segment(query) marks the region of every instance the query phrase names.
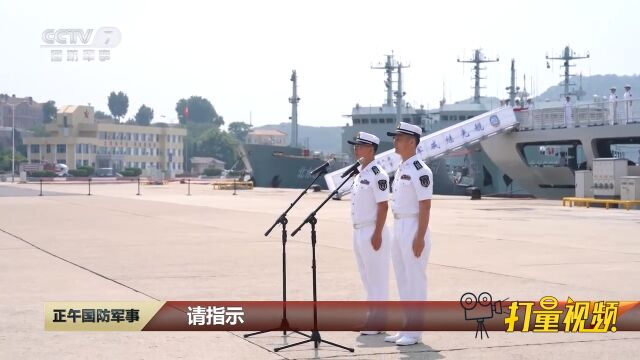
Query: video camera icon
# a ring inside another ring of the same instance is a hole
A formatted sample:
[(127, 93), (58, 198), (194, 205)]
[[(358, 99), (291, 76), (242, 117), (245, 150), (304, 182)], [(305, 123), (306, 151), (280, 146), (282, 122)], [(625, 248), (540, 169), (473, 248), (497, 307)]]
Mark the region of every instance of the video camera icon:
[(465, 311), (465, 320), (475, 320), (477, 323), (476, 333), (475, 337), (476, 339), (479, 331), (482, 339), (482, 332), (484, 332), (488, 338), (489, 336), (484, 324), (484, 320), (493, 318), (494, 314), (502, 314), (502, 301), (493, 302), (491, 294), (487, 292), (482, 292), (477, 297), (472, 293), (468, 292), (463, 294), (460, 300), (461, 305)]

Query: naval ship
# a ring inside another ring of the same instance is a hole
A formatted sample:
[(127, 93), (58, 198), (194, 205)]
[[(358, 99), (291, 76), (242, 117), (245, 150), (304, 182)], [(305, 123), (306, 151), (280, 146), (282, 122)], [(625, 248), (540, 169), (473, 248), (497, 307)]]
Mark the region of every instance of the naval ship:
[[(413, 109), (403, 101), (401, 73), (403, 65), (394, 61), (393, 56), (388, 56), (384, 68), (387, 73), (387, 103), (380, 107), (366, 108), (356, 105), (351, 114), (353, 125), (344, 128), (343, 139), (350, 138), (359, 130), (383, 135), (399, 121), (421, 124), (427, 135), (423, 137), (418, 150), (434, 172), (434, 192), (442, 194), (456, 194), (468, 187), (478, 188), (485, 194), (526, 194), (540, 198), (556, 199), (575, 194), (575, 174), (577, 170), (592, 169), (594, 159), (601, 158), (619, 157), (628, 159), (627, 175), (640, 177), (640, 110), (637, 102), (627, 99), (592, 101), (579, 100), (580, 91), (570, 91), (570, 73), (571, 61), (590, 57), (577, 55), (567, 46), (560, 56), (546, 59), (563, 61), (564, 73), (564, 98), (569, 95), (571, 102), (541, 101), (527, 98), (526, 89), (520, 93), (515, 85), (515, 67), (512, 59), (509, 99), (505, 101), (490, 101), (479, 96), (480, 67), (481, 63), (499, 61), (486, 59), (479, 50), (475, 50), (473, 59), (461, 61), (475, 63), (475, 90), (473, 100), (447, 105), (444, 98), (438, 110)], [(391, 149), (376, 156), (387, 172), (392, 173), (399, 162)], [(331, 190), (339, 182), (337, 176), (342, 168), (325, 176)], [(398, 74), (398, 89), (393, 103), (391, 85), (393, 72)]]
[[(496, 98), (480, 97), (480, 76), (481, 64), (496, 61), (487, 59), (480, 50), (476, 50), (471, 60), (457, 60), (462, 63), (474, 63), (475, 77), (474, 95), (472, 99), (451, 104), (447, 104), (443, 94), (439, 108), (428, 110), (421, 105), (418, 109), (405, 100), (406, 93), (403, 89), (403, 70), (409, 66), (396, 60), (393, 54), (385, 55), (386, 61), (371, 68), (385, 70), (385, 79), (386, 101), (380, 106), (362, 106), (356, 103), (349, 116), (352, 123), (343, 128), (342, 143), (347, 144), (347, 140), (354, 138), (358, 131), (364, 131), (377, 135), (381, 140), (379, 153), (393, 148), (392, 139), (385, 134), (394, 130), (399, 120), (420, 126), (426, 134), (433, 133), (492, 110), (500, 106), (500, 101)], [(505, 194), (514, 195), (527, 195), (526, 191), (517, 184), (488, 158), (477, 143), (457, 150), (437, 159), (427, 159), (428, 166), (432, 169), (434, 177), (434, 193), (444, 195), (461, 195), (466, 193), (468, 188), (475, 187), (485, 194), (500, 195)], [(343, 153), (353, 153), (348, 145), (343, 145)], [(396, 90), (392, 89), (394, 83), (398, 84)]]
[[(277, 188), (306, 188), (314, 177), (311, 172), (331, 159), (330, 165), (326, 170), (331, 171), (347, 165), (346, 159), (337, 154), (326, 156), (299, 145), (298, 136), (298, 120), (297, 107), (300, 100), (297, 91), (297, 75), (294, 69), (290, 79), (292, 83), (292, 96), (288, 99), (292, 106), (291, 115), (291, 139), (289, 144), (276, 144), (268, 139), (259, 143), (245, 143), (239, 147), (239, 156), (243, 160), (246, 171), (250, 173), (255, 186)], [(327, 185), (323, 177), (319, 177), (318, 185), (327, 190)]]

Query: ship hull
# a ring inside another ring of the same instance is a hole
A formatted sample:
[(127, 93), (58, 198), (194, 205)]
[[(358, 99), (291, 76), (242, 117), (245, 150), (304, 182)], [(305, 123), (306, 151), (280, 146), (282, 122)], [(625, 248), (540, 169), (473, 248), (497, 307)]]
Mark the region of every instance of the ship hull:
[[(306, 188), (315, 176), (310, 175), (312, 171), (326, 162), (323, 159), (311, 156), (304, 156), (304, 151), (300, 148), (285, 146), (246, 144), (244, 146), (253, 171), (252, 174), (255, 186), (261, 187), (280, 188)], [(323, 189), (327, 189), (327, 185), (322, 176), (317, 182)], [(327, 169), (332, 171), (346, 165), (335, 163)]]

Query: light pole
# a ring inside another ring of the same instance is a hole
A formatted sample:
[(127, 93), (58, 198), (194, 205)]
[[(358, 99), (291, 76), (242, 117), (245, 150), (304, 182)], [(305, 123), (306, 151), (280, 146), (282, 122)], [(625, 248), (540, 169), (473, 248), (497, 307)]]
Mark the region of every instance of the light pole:
[[(15, 180), (15, 107), (24, 103), (25, 103), (24, 100), (23, 102), (17, 103), (8, 103), (6, 102), (2, 105), (7, 105), (11, 107), (12, 109), (12, 167), (11, 182), (13, 183)], [(4, 118), (4, 113), (3, 115), (3, 120)]]
[(17, 104), (11, 104), (12, 106), (12, 178), (11, 182), (14, 183), (15, 169), (15, 105)]

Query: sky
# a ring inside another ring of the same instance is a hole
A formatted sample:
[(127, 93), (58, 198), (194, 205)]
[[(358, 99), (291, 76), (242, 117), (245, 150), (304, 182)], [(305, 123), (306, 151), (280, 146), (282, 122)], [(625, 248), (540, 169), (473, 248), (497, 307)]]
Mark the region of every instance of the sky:
[[(41, 2), (5, 0), (0, 8), (0, 92), (32, 97), (39, 102), (54, 100), (57, 105), (90, 105), (108, 113), (107, 98), (111, 91), (124, 91), (129, 97), (129, 111), (125, 118), (133, 117), (142, 103), (154, 109), (154, 121), (177, 122), (175, 106), (178, 99), (196, 95), (209, 99), (226, 122), (251, 121), (254, 126), (287, 122), (291, 112), (291, 70), (298, 70), (299, 124), (318, 126), (341, 126), (349, 122), (347, 116), (355, 104), (377, 106), (385, 101), (384, 72), (370, 67), (384, 61), (384, 55), (393, 52), (397, 59), (410, 66), (402, 72), (406, 100), (414, 106), (437, 107), (443, 93), (449, 103), (473, 96), (471, 64), (462, 65), (455, 60), (471, 57), (473, 49), (481, 48), (488, 58), (499, 57), (500, 62), (485, 65), (482, 95), (505, 97), (510, 75), (510, 59), (515, 58), (519, 85), (523, 87), (525, 74), (527, 90), (535, 95), (560, 81), (561, 61), (551, 62), (551, 69), (546, 68), (545, 55), (558, 55), (567, 44), (578, 54), (590, 53), (591, 59), (578, 61), (574, 71), (585, 75), (608, 74), (629, 75), (640, 73), (640, 47), (634, 45), (640, 34), (637, 25), (640, 2), (634, 1), (518, 1), (315, 1), (194, 1), (165, 2), (134, 0), (113, 0), (101, 2), (61, 0)], [(110, 50), (110, 60), (66, 62), (66, 52), (60, 62), (51, 61), (51, 50), (63, 47), (44, 47), (43, 32), (48, 29), (96, 29), (115, 26), (121, 33), (121, 42)]]

